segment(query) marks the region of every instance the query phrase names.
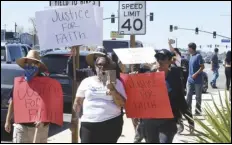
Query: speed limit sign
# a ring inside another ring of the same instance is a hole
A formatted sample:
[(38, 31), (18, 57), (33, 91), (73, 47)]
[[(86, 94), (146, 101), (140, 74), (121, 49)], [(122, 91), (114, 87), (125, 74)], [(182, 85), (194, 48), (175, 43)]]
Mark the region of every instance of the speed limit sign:
[(146, 1), (119, 1), (119, 17), (118, 28), (119, 34), (124, 35), (145, 35), (146, 33)]

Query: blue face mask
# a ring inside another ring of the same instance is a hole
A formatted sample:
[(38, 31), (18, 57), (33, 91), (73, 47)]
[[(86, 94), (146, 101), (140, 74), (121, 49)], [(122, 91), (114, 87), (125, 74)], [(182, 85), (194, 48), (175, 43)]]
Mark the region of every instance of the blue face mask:
[(25, 65), (24, 69), (25, 75), (25, 79), (26, 81), (30, 81), (38, 71), (39, 70), (38, 66), (32, 65), (27, 65), (29, 64)]

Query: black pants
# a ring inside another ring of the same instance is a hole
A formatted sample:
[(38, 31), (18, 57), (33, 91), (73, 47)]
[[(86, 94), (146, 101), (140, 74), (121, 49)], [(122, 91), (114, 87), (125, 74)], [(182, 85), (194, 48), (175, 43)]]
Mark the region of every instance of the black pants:
[(226, 83), (227, 90), (229, 90), (230, 86), (231, 78), (231, 67), (225, 67)]
[(176, 121), (172, 120), (165, 120), (149, 119), (145, 119), (144, 121), (143, 119), (144, 131), (144, 136), (147, 144), (148, 143), (172, 143), (174, 137), (177, 132), (177, 126)]
[(81, 143), (117, 143), (117, 141), (121, 135), (122, 131), (123, 123), (123, 118), (121, 114), (120, 116), (103, 122), (96, 123), (82, 122), (81, 124), (80, 133)]

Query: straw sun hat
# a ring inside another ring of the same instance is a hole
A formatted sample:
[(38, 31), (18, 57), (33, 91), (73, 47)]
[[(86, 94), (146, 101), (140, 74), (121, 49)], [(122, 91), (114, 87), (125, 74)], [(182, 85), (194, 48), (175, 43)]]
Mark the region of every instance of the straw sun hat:
[(112, 61), (112, 59), (105, 54), (107, 53), (99, 52), (94, 52), (90, 53), (90, 54), (86, 56), (86, 60), (88, 65), (93, 68), (95, 67), (95, 64), (96, 58), (101, 57), (107, 57), (108, 58), (110, 62), (109, 61), (110, 65), (109, 63), (109, 69), (115, 69), (116, 67), (116, 63)]
[(40, 65), (39, 64), (39, 69), (42, 73), (43, 72), (47, 71), (47, 69), (46, 65), (42, 62), (41, 63), (39, 52), (38, 52), (35, 50), (30, 50), (27, 55), (26, 57), (23, 57), (17, 60), (16, 61), (16, 62), (20, 67), (24, 69), (26, 62), (26, 60), (33, 60), (37, 61)]
[(86, 56), (86, 60), (88, 64), (90, 67), (94, 67), (95, 66), (94, 62), (95, 64), (95, 59), (98, 57), (104, 57), (107, 55), (105, 53), (99, 52), (94, 52), (90, 53), (90, 54)]

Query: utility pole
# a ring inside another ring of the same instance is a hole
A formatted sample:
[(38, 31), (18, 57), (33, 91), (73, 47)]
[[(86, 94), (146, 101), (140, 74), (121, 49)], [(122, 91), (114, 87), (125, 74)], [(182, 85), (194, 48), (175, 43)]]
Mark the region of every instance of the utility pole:
[(15, 38), (14, 38), (16, 41), (16, 31), (17, 25), (15, 21)]

